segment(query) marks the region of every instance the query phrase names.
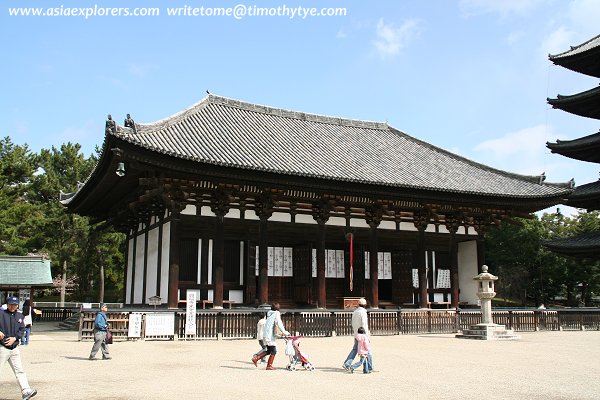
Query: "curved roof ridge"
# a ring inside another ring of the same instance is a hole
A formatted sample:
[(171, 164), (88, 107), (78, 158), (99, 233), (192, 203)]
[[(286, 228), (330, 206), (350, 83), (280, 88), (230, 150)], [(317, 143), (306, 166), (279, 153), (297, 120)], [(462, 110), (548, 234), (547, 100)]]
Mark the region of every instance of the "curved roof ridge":
[[(220, 96), (210, 93), (201, 100), (185, 109), (162, 119), (150, 123), (144, 124), (136, 123), (137, 134), (151, 133), (151, 132), (162, 129), (183, 119), (188, 115), (193, 113), (209, 104), (216, 104), (264, 114), (307, 121), (343, 126), (350, 126), (362, 128), (385, 130), (389, 129), (387, 122), (381, 122), (351, 119), (297, 111), (263, 105)], [(131, 133), (130, 129), (118, 126), (119, 133)]]
[(553, 60), (559, 58), (571, 56), (576, 54), (581, 53), (590, 49), (600, 46), (600, 35), (594, 37), (579, 45), (571, 46), (569, 50), (555, 55), (549, 54), (548, 56), (550, 60)]
[(395, 132), (403, 135), (409, 139), (414, 141), (425, 147), (435, 150), (437, 152), (446, 154), (448, 157), (456, 159), (481, 169), (491, 172), (500, 174), (509, 177), (529, 181), (529, 182), (542, 184), (563, 188), (571, 188), (572, 184), (571, 181), (565, 182), (545, 182), (545, 177), (544, 173), (537, 175), (527, 175), (515, 173), (495, 168), (460, 155), (414, 137), (402, 131), (392, 127), (389, 128)]

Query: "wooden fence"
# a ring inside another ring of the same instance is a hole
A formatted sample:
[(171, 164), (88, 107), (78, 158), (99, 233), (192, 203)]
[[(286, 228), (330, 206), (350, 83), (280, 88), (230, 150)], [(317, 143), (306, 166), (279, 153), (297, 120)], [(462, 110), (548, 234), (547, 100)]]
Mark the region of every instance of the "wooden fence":
[[(194, 335), (186, 335), (185, 330), (186, 316), (184, 311), (156, 310), (121, 310), (107, 313), (114, 340), (128, 340), (129, 320), (129, 313), (142, 314), (142, 323), (139, 339), (189, 339), (194, 340), (217, 339), (243, 339), (254, 338), (256, 334), (256, 326), (261, 313), (255, 310), (197, 310), (195, 317), (196, 330)], [(480, 311), (463, 310), (385, 310), (373, 310), (368, 312), (370, 332), (375, 335), (422, 334), (454, 333), (481, 322), (481, 315)], [(573, 330), (600, 330), (600, 309), (572, 309), (567, 310), (494, 310), (492, 314), (493, 322), (521, 332)], [(352, 312), (345, 310), (283, 310), (282, 319), (288, 331), (309, 337), (345, 336), (352, 335), (351, 320)], [(174, 314), (174, 326), (170, 335), (145, 335), (145, 314), (157, 314), (170, 315)], [(80, 340), (93, 340), (93, 328), (96, 311), (85, 310), (80, 313), (79, 336)]]

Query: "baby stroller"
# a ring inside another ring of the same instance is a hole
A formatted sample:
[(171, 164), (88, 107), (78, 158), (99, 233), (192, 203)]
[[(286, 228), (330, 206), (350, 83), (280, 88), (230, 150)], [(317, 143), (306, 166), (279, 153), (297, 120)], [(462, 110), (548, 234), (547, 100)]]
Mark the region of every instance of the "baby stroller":
[(286, 344), (286, 348), (285, 353), (289, 358), (290, 362), (286, 367), (287, 370), (293, 371), (297, 369), (301, 366), (309, 371), (313, 371), (315, 368), (310, 362), (307, 354), (303, 354), (299, 348), (301, 336), (288, 336), (284, 338)]

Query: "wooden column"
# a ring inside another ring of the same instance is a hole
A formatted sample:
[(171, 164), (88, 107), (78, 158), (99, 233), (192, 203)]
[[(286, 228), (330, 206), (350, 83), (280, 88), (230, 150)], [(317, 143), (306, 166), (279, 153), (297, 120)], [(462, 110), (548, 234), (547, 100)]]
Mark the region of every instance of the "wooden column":
[(381, 223), (383, 212), (383, 208), (378, 202), (366, 208), (365, 212), (366, 216), (366, 221), (370, 227), (369, 244), (370, 283), (371, 284), (370, 297), (369, 302), (372, 308), (379, 308), (378, 283), (378, 227)]
[(223, 286), (225, 257), (224, 242), (224, 215), (216, 214), (215, 238), (214, 242), (213, 253), (214, 273), (215, 271), (214, 281), (213, 302), (214, 308), (223, 308), (223, 300), (224, 290)]
[(253, 244), (256, 242), (245, 241), (246, 247), (245, 258), (246, 262), (245, 281), (245, 303), (250, 305), (254, 305), (256, 300), (256, 272), (255, 268), (257, 264), (257, 261), (255, 257), (256, 253), (256, 246)]
[(461, 222), (460, 216), (456, 214), (447, 214), (445, 217), (445, 225), (449, 232), (449, 257), (450, 267), (449, 265), (450, 273), (451, 299), (451, 307), (458, 308), (459, 298), (458, 264), (458, 255), (456, 238), (456, 234)]
[(268, 245), (267, 222), (267, 218), (261, 215), (259, 223), (259, 296), (260, 304), (265, 304), (269, 302), (268, 289)]
[(214, 281), (213, 302), (214, 308), (223, 308), (223, 300), (224, 290), (223, 286), (225, 257), (224, 234), (224, 217), (229, 210), (230, 196), (225, 190), (216, 190), (211, 200), (211, 209), (216, 216), (215, 235), (213, 250)]
[(325, 225), (330, 216), (331, 204), (327, 199), (322, 199), (313, 205), (313, 217), (318, 224), (317, 241), (317, 281), (318, 285), (317, 292), (317, 308), (327, 308), (326, 286), (325, 265)]
[(369, 302), (372, 308), (378, 308), (379, 299), (378, 292), (378, 236), (377, 227), (370, 227), (369, 250), (370, 276), (371, 289), (370, 292), (370, 297)]
[(418, 269), (419, 283), (419, 297), (420, 299), (419, 304), (420, 308), (428, 308), (427, 274), (426, 264), (425, 231), (429, 222), (429, 214), (424, 210), (422, 210), (414, 213), (414, 220), (413, 222), (418, 231), (417, 249), (415, 257), (415, 261)]
[(326, 308), (326, 287), (325, 264), (326, 257), (325, 256), (325, 223), (321, 221), (318, 222), (317, 247), (317, 270), (318, 292), (317, 308)]
[(478, 234), (476, 241), (477, 251), (477, 260), (478, 274), (482, 272), (482, 267), (485, 263), (485, 234), (489, 224), (491, 220), (491, 216), (486, 215), (480, 216), (474, 218), (473, 226)]
[(178, 234), (180, 219), (180, 211), (173, 211), (171, 215), (170, 226), (169, 257), (169, 273), (168, 296), (168, 309), (178, 309), (179, 270), (180, 257), (179, 246), (179, 232)]
[(267, 222), (272, 214), (274, 205), (274, 201), (270, 193), (266, 192), (262, 192), (256, 199), (255, 208), (255, 212), (259, 218), (259, 292), (259, 298), (260, 304), (265, 304), (269, 302), (268, 287), (268, 226)]

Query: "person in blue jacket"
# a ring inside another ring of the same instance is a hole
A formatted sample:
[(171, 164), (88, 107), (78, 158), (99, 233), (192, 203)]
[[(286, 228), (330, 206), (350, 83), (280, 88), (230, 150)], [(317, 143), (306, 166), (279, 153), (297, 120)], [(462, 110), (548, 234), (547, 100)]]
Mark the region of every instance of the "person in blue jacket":
[(29, 399), (37, 394), (37, 390), (31, 388), (23, 368), (21, 358), (20, 351), (18, 347), (20, 340), (24, 333), (25, 329), (23, 321), (24, 318), (22, 313), (18, 311), (19, 303), (19, 298), (10, 295), (7, 299), (7, 304), (6, 309), (2, 308), (0, 312), (0, 368), (8, 361), (20, 386), (23, 400)]
[(107, 333), (109, 326), (107, 319), (106, 313), (108, 310), (107, 304), (101, 304), (101, 311), (97, 313), (95, 320), (94, 327), (94, 344), (91, 351), (89, 358), (91, 360), (96, 360), (96, 353), (101, 349), (104, 361), (111, 358), (109, 351), (108, 346), (105, 341)]

